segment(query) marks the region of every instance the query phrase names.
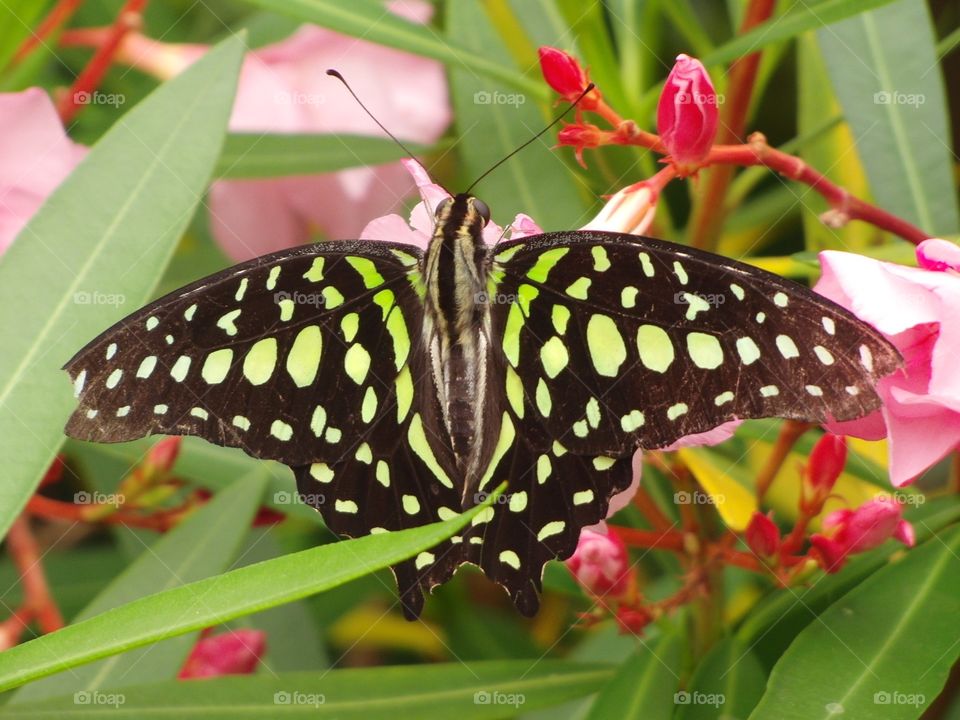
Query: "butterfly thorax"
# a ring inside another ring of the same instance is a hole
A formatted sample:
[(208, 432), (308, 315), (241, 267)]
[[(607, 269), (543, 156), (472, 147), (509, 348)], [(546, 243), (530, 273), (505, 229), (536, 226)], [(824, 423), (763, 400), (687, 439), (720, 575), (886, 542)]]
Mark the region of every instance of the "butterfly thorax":
[(423, 271), (427, 288), (425, 308), (424, 339), (430, 351), (432, 373), (445, 425), (460, 469), (465, 472), (479, 461), (480, 448), (474, 439), (482, 434), (486, 365), (490, 321), (489, 306), (485, 301), (487, 248), (482, 239), (482, 231), (489, 216), (485, 205), (471, 196), (460, 194), (440, 204), (436, 214), (436, 228), (425, 255)]

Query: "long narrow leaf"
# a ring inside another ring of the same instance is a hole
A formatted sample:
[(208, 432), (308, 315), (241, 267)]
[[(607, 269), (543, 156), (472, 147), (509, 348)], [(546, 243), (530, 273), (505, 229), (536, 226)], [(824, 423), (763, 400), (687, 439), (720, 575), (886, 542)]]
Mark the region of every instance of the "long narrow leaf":
[[(0, 690), (8, 689), (55, 672), (164, 639), (213, 625), (312, 595), (397, 563), (439, 543), (456, 532), (496, 499), (495, 493), (483, 504), (448, 521), (388, 534), (374, 535), (318, 547), (249, 566), (142, 598), (6, 651), (0, 655)], [(207, 602), (198, 607), (196, 597), (207, 598)]]
[(162, 86), (118, 121), (47, 201), (0, 260), (0, 442), (5, 473), (0, 488), (0, 534), (4, 533), (25, 503), (62, 442), (62, 428), (74, 403), (68, 378), (60, 368), (85, 342), (147, 300), (205, 189), (217, 159), (233, 99), (243, 46), (239, 37), (225, 41), (185, 72)]

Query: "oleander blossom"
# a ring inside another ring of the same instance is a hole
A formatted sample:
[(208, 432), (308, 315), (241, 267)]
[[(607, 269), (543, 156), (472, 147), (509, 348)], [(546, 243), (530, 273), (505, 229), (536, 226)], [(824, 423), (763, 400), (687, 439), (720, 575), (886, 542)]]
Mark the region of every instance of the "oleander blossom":
[(862, 419), (828, 425), (832, 432), (874, 440), (887, 437), (889, 446), (889, 470), (892, 483), (896, 486), (907, 484), (960, 445), (960, 316), (960, 249), (944, 240), (930, 239), (917, 247), (918, 269), (842, 252), (829, 251), (819, 254), (823, 273), (814, 290), (847, 308), (881, 332), (898, 348), (904, 359), (904, 368), (879, 381), (876, 388), (883, 402), (881, 409)]
[(0, 253), (4, 252), (46, 199), (87, 153), (87, 149), (69, 139), (47, 93), (39, 88), (29, 88), (18, 93), (0, 93), (0, 212)]
[[(452, 119), (444, 68), (439, 62), (306, 24), (288, 38), (248, 53), (243, 63), (229, 128), (232, 132), (354, 134), (385, 138), (383, 132), (340, 84), (325, 73), (328, 68), (338, 68), (370, 110), (402, 141), (427, 144), (437, 141)], [(398, 162), (369, 167), (359, 166), (331, 173), (261, 179), (223, 180), (213, 183), (208, 200), (211, 233), (229, 256), (238, 261), (307, 242), (316, 234), (329, 239), (356, 238), (367, 221), (399, 205), (410, 189), (406, 172)], [(164, 79), (179, 73), (207, 51), (208, 46), (164, 44), (137, 34), (130, 34), (119, 50), (119, 60)], [(425, 24), (434, 12), (431, 4), (417, 0), (393, 0), (387, 9), (411, 22)]]
[(890, 496), (879, 496), (866, 502), (854, 510), (844, 509), (829, 513), (822, 523), (824, 533), (811, 536), (811, 543), (818, 552), (825, 570), (832, 573), (840, 570), (850, 555), (864, 552), (876, 548), (892, 537), (908, 547), (915, 545), (915, 535), (913, 527), (902, 518), (902, 505)]

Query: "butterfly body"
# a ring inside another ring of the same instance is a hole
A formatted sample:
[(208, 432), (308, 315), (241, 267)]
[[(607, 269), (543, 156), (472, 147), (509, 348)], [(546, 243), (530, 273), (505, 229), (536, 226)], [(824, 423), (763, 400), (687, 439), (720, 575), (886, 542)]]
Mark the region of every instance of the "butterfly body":
[(449, 578), (462, 563), (473, 563), (508, 592), (523, 614), (536, 612), (544, 563), (573, 553), (581, 529), (605, 518), (611, 498), (628, 487), (632, 478), (631, 457), (637, 448), (658, 448), (736, 418), (782, 416), (817, 422), (858, 418), (880, 406), (873, 384), (900, 366), (898, 353), (883, 337), (838, 306), (791, 282), (731, 260), (648, 238), (598, 231), (546, 233), (487, 247), (481, 233), (490, 214), (480, 200), (459, 194), (438, 206), (436, 230), (425, 253), (409, 245), (358, 241), (325, 242), (268, 255), (223, 271), (160, 299), (109, 328), (66, 364), (80, 402), (65, 431), (74, 437), (111, 443), (157, 433), (197, 435), (292, 467), (301, 497), (319, 510), (333, 532), (351, 537), (424, 525), (473, 507), (504, 480), (509, 484), (502, 501), (480, 513), (462, 533), (394, 568), (407, 616), (419, 615), (426, 592)]

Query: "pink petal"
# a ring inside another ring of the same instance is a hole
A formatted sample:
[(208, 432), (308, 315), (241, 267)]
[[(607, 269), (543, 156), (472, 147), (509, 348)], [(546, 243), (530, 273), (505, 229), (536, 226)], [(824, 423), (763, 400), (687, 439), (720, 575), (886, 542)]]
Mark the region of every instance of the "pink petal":
[(953, 243), (939, 238), (925, 240), (917, 246), (916, 254), (919, 265), (925, 269), (935, 271), (945, 271), (949, 270), (960, 271), (960, 247)]
[(742, 420), (733, 420), (722, 424), (708, 431), (683, 437), (661, 450), (666, 451), (674, 451), (680, 448), (686, 447), (710, 446), (719, 444), (731, 438), (734, 434), (736, 430), (742, 422)]
[(377, 218), (370, 222), (360, 234), (360, 239), (407, 243), (425, 249), (429, 240), (424, 234), (411, 228), (401, 216), (393, 214)]
[(234, 180), (217, 182), (212, 185), (208, 198), (211, 232), (228, 255), (235, 260), (242, 261), (273, 251), (301, 244), (309, 237), (309, 227), (306, 219), (297, 215), (290, 206), (287, 195), (287, 178), (259, 180)]

